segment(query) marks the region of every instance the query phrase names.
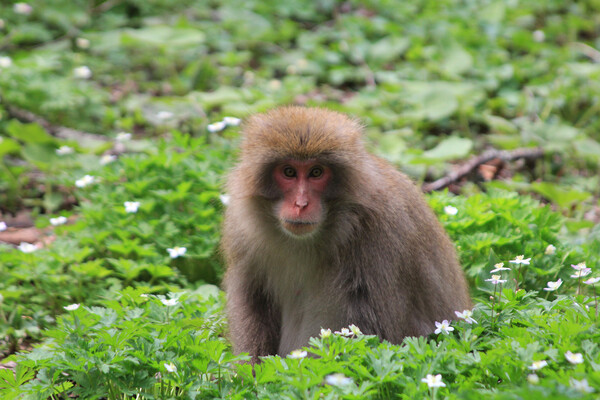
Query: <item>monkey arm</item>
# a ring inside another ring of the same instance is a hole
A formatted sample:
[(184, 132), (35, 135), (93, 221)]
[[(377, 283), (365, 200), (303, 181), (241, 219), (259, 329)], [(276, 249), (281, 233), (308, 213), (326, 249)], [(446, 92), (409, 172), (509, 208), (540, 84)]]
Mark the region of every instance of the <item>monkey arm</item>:
[(252, 363), (259, 362), (258, 357), (277, 353), (280, 337), (280, 313), (261, 283), (254, 279), (246, 279), (241, 277), (240, 268), (230, 268), (226, 274), (224, 282), (227, 289), (227, 308), (230, 336), (234, 345), (234, 353), (248, 352), (252, 357)]

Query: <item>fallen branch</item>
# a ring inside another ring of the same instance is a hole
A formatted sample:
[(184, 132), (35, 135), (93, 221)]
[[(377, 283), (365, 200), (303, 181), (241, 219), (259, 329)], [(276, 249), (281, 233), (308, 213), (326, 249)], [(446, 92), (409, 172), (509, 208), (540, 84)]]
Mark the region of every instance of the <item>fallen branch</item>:
[(108, 137), (101, 135), (86, 132), (66, 127), (53, 125), (45, 119), (29, 111), (5, 104), (6, 109), (9, 115), (23, 122), (32, 123), (37, 123), (54, 136), (67, 140), (73, 140), (79, 142), (84, 140), (99, 141), (109, 141)]
[(540, 158), (545, 154), (542, 148), (526, 148), (524, 149), (516, 149), (511, 151), (499, 150), (489, 150), (478, 156), (474, 157), (445, 176), (433, 182), (427, 183), (422, 186), (423, 192), (427, 193), (442, 189), (458, 181), (472, 172), (481, 165), (495, 159), (499, 159), (507, 162), (519, 159), (535, 159)]

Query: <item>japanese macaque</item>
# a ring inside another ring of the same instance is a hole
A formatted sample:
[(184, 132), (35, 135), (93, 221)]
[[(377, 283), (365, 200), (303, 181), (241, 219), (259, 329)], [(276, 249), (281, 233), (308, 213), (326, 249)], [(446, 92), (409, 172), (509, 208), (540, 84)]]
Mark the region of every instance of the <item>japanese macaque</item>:
[(436, 321), (455, 318), (455, 312), (471, 308), (466, 282), (452, 244), (419, 190), (407, 177), (382, 160), (368, 153), (361, 138), (362, 128), (360, 123), (340, 113), (322, 109), (289, 106), (252, 116), (245, 124), (240, 160), (228, 177), (227, 190), (231, 197), (225, 215), (222, 249), (228, 265), (224, 280), (231, 337), (235, 352), (247, 352), (258, 362), (258, 356), (283, 355), (308, 344), (309, 338), (319, 335), (321, 327), (337, 330), (355, 323), (364, 334), (374, 334), (393, 343), (400, 343), (404, 337), (431, 334)]

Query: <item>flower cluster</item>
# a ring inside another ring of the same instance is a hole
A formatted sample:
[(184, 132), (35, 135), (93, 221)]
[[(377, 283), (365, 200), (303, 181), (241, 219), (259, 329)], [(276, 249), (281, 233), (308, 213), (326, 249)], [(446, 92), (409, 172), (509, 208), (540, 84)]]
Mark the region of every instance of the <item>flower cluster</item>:
[(226, 117), (221, 121), (215, 122), (208, 125), (207, 128), (209, 132), (214, 133), (219, 132), (223, 130), (228, 126), (237, 126), (241, 123), (241, 119), (234, 117)]

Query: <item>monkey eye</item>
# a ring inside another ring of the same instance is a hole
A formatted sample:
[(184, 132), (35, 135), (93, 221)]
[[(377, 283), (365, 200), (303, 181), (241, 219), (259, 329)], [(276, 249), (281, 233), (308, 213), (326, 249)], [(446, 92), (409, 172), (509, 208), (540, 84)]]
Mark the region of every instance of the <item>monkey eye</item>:
[(317, 178), (322, 176), (324, 172), (323, 167), (319, 166), (312, 168), (309, 174), (309, 177)]
[(284, 176), (289, 178), (294, 177), (296, 176), (296, 172), (294, 168), (290, 166), (285, 166), (282, 171)]

